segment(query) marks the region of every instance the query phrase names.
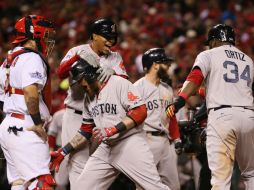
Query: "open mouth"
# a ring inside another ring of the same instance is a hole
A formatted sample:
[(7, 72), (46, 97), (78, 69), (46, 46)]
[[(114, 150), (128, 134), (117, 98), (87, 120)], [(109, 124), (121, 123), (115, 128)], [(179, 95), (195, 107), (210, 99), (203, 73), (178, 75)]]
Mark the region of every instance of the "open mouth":
[(107, 45), (104, 46), (110, 49), (112, 46), (110, 45), (105, 44)]

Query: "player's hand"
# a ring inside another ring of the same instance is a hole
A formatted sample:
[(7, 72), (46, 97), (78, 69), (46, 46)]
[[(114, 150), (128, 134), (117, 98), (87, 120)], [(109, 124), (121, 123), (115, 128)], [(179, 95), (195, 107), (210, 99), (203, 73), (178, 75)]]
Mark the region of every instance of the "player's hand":
[(43, 126), (43, 124), (38, 124), (40, 125), (35, 125), (29, 128), (27, 128), (28, 131), (32, 131), (35, 132), (45, 143), (47, 140), (47, 134)]
[(111, 127), (105, 128), (97, 128), (95, 127), (93, 131), (93, 140), (95, 140), (99, 145), (102, 141), (106, 140), (110, 137), (114, 135), (118, 132), (115, 126)]
[(99, 73), (98, 80), (101, 82), (106, 82), (115, 72), (113, 69), (104, 67), (99, 68), (96, 72), (97, 73)]
[(175, 115), (179, 110), (180, 109), (185, 105), (185, 99), (181, 96), (177, 96), (172, 104), (168, 105), (165, 111), (168, 117), (169, 119), (170, 117), (170, 119), (174, 117)]
[(181, 139), (178, 139), (174, 140), (175, 151), (177, 155), (178, 155), (182, 154), (183, 150), (183, 145), (181, 141)]
[(100, 67), (99, 60), (92, 54), (84, 50), (81, 50), (77, 52), (78, 56), (82, 59), (86, 60), (87, 62), (88, 63), (92, 66), (96, 68), (99, 67)]
[(51, 157), (50, 165), (49, 167), (50, 171), (56, 170), (54, 171), (58, 172), (59, 170), (60, 165), (64, 158), (66, 154), (63, 151), (61, 147), (60, 149), (59, 149), (56, 151), (50, 153)]

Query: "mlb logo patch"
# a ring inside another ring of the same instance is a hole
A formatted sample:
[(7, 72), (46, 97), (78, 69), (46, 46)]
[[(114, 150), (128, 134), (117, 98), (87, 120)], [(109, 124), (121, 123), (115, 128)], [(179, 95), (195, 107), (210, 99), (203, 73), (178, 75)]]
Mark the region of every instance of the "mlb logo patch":
[(39, 72), (37, 71), (33, 73), (30, 73), (31, 78), (43, 79), (44, 78), (42, 74)]

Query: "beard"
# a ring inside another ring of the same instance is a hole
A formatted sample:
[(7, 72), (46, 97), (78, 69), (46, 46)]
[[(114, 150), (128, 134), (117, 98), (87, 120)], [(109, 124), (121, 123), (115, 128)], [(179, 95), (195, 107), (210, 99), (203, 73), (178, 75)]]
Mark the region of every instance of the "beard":
[(90, 82), (89, 85), (89, 89), (86, 90), (86, 93), (91, 101), (93, 101), (95, 97), (99, 92), (100, 90), (98, 84), (95, 82)]
[(71, 86), (70, 87), (72, 94), (71, 92), (71, 97), (74, 98), (72, 99), (76, 101), (81, 100), (84, 98), (85, 91), (83, 87), (82, 89), (82, 87), (78, 82), (76, 83)]
[(161, 67), (160, 67), (157, 73), (157, 75), (161, 80), (162, 81), (166, 83), (171, 86), (172, 84), (172, 82), (168, 74), (166, 69), (164, 69)]
[(169, 78), (169, 76), (167, 72), (167, 70), (166, 70), (161, 67), (160, 67), (157, 73), (157, 75), (161, 80)]

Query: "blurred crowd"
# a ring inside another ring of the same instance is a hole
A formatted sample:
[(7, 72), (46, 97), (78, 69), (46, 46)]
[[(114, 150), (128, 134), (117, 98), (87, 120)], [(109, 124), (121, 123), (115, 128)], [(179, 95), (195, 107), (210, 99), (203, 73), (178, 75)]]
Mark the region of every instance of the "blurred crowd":
[(173, 86), (177, 86), (177, 84), (183, 82), (187, 74), (194, 62), (196, 55), (205, 48), (202, 42), (205, 40), (208, 29), (216, 23), (225, 23), (235, 27), (237, 38), (237, 44), (242, 50), (253, 58), (254, 56), (254, 44), (250, 42), (254, 41), (254, 2), (250, 0), (220, 0), (216, 1), (210, 0), (205, 1), (197, 0), (124, 0), (119, 1), (113, 0), (82, 0), (78, 1), (66, 0), (46, 0), (42, 1), (24, 0), (1, 0), (0, 5), (0, 60), (3, 60), (7, 50), (11, 48), (9, 42), (13, 39), (15, 21), (21, 17), (30, 14), (44, 15), (54, 21), (56, 25), (57, 35), (56, 45), (54, 51), (49, 60), (53, 73), (56, 68), (67, 51), (74, 46), (85, 43), (89, 40), (89, 28), (94, 20), (103, 17), (110, 18), (118, 24), (119, 35), (119, 44), (113, 48), (121, 53), (126, 67), (132, 81), (136, 81), (142, 73), (141, 60), (141, 54), (146, 50), (152, 47), (163, 47), (176, 59), (176, 63), (172, 66), (171, 71), (173, 82)]

